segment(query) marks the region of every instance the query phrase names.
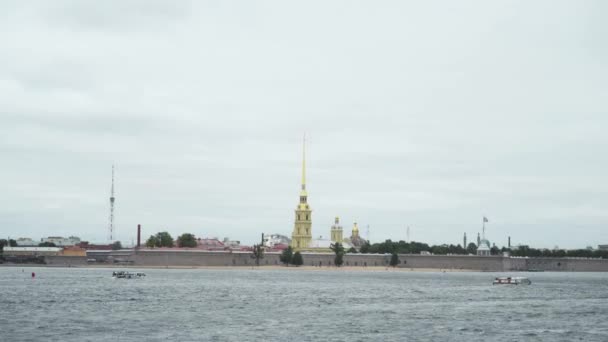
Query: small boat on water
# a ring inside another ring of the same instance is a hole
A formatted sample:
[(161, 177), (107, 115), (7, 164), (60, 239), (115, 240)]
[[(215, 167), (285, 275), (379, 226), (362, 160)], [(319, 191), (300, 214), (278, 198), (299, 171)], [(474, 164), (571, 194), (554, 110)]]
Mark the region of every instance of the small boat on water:
[(524, 277), (498, 277), (493, 280), (493, 285), (529, 285), (532, 283), (531, 282), (528, 278)]
[(145, 277), (145, 273), (138, 272), (136, 273), (132, 273), (124, 271), (114, 271), (112, 275), (113, 278), (120, 279), (125, 279), (140, 278)]

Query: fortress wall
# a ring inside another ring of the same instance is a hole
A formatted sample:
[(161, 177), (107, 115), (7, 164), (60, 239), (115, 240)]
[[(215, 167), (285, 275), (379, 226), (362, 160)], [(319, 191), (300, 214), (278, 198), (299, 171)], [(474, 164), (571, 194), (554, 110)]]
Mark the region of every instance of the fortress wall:
[(529, 258), (525, 259), (527, 263), (527, 269), (532, 270), (555, 271), (572, 271), (599, 272), (608, 272), (608, 260), (604, 259), (564, 258)]
[[(147, 250), (138, 250), (131, 258), (136, 265), (147, 266), (190, 266), (194, 267), (199, 266), (249, 266), (255, 264), (255, 260), (251, 258), (252, 253), (244, 252), (235, 252), (231, 253), (227, 252), (193, 251)], [(270, 253), (266, 253), (264, 259), (260, 260), (260, 265), (272, 265), (279, 264), (279, 254)]]
[(44, 256), (45, 264), (49, 265), (68, 266), (81, 266), (87, 264), (87, 260), (86, 256)]
[(508, 258), (503, 258), (503, 271), (526, 271), (528, 270), (528, 266), (527, 259), (523, 258), (510, 258), (506, 257)]
[(463, 269), (489, 271), (503, 271), (503, 256), (489, 256), (485, 257), (477, 256), (457, 256), (453, 255), (449, 256), (437, 255), (415, 255), (405, 254), (398, 257), (402, 263), (398, 267), (409, 268), (425, 268), (448, 269)]
[[(608, 272), (608, 259), (546, 258), (522, 258), (495, 256), (486, 257), (472, 256), (452, 256), (400, 254), (399, 258), (401, 263), (397, 267), (406, 268), (459, 269), (489, 271), (525, 271), (529, 270), (550, 271), (565, 271)], [(186, 267), (209, 266), (251, 266), (255, 264), (255, 260), (251, 258), (251, 252), (217, 252), (194, 250), (166, 250), (142, 249), (129, 254), (122, 251), (114, 257), (127, 261), (132, 261), (135, 266), (171, 266)], [(357, 267), (377, 267), (388, 266), (391, 256), (378, 254), (345, 254), (344, 259), (344, 266)], [(335, 257), (334, 253), (311, 253), (302, 253), (305, 266), (333, 267)], [(75, 266), (87, 265), (87, 257), (53, 256), (46, 256), (45, 261), (48, 265)], [(279, 252), (268, 252), (260, 262), (260, 266), (271, 265), (281, 265)]]
[(344, 266), (361, 266), (365, 267), (370, 266), (388, 266), (390, 262), (391, 255), (372, 254), (347, 254), (344, 258)]
[[(140, 250), (131, 258), (136, 265), (149, 266), (248, 266), (255, 264), (249, 252), (232, 252), (234, 253), (200, 251)], [(401, 264), (397, 267), (412, 268), (465, 269), (491, 271), (503, 271), (503, 257), (452, 256), (400, 255), (399, 257)], [(346, 254), (344, 258), (344, 266), (358, 267), (389, 266), (391, 255), (369, 254)], [(304, 266), (319, 266), (324, 267), (334, 266), (335, 255), (331, 253), (306, 253), (302, 253)], [(280, 265), (280, 253), (266, 253), (264, 258), (259, 265)]]
[[(343, 266), (355, 266), (359, 267), (378, 266), (386, 266), (390, 260), (390, 254), (387, 259), (386, 255), (366, 254), (346, 254), (343, 259)], [(302, 253), (304, 264), (306, 266), (319, 266), (323, 267), (328, 266), (335, 266), (335, 254), (331, 253)]]
[[(401, 254), (399, 258), (401, 263), (397, 267), (410, 268), (459, 269), (489, 271), (523, 271), (532, 270), (555, 271), (608, 271), (608, 260), (553, 258), (511, 258), (499, 256), (482, 257), (478, 256), (454, 256)], [(250, 252), (222, 252), (170, 250), (139, 250), (131, 258), (136, 265), (149, 266), (250, 266), (255, 264)], [(344, 258), (344, 266), (368, 267), (377, 266), (388, 266), (391, 256), (376, 254), (346, 254)], [(305, 266), (318, 266), (325, 267), (333, 266), (335, 257), (334, 253), (309, 253), (302, 253)], [(260, 260), (260, 265), (281, 265), (279, 252), (266, 253), (264, 259)]]

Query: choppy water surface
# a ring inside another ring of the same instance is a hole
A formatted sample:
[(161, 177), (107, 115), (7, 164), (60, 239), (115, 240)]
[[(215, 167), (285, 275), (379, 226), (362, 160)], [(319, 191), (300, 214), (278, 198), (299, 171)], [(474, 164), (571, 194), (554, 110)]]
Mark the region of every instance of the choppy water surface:
[[(148, 276), (144, 279), (111, 279), (111, 269), (24, 268), (0, 268), (0, 341), (226, 341), (488, 341), (608, 341), (608, 274), (590, 273), (527, 273), (534, 283), (530, 286), (491, 286), (492, 277), (506, 274), (482, 273), (429, 273), (385, 271), (373, 272), (265, 270), (143, 270)], [(31, 271), (36, 272), (37, 278), (31, 279)]]

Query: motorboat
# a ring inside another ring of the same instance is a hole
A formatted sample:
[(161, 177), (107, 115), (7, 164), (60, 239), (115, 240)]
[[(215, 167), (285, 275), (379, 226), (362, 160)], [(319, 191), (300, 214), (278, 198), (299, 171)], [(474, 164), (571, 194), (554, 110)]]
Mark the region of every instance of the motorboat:
[(493, 282), (493, 285), (529, 285), (532, 283), (531, 282), (528, 278), (524, 277), (496, 277)]
[(112, 275), (113, 278), (121, 279), (125, 279), (140, 278), (145, 277), (145, 273), (140, 272), (134, 273), (132, 273), (124, 271), (114, 271)]

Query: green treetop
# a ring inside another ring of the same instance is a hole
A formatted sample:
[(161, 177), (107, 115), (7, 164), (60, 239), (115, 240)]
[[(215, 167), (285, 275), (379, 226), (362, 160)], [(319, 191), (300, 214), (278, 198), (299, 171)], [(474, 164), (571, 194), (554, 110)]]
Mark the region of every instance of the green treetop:
[(303, 265), (303, 258), (300, 252), (298, 251), (299, 252), (295, 252), (294, 256), (293, 254), (293, 258), (292, 262), (295, 266), (299, 266)]
[(178, 247), (180, 247), (193, 248), (197, 246), (197, 241), (194, 235), (190, 233), (184, 233), (177, 238), (177, 243)]

